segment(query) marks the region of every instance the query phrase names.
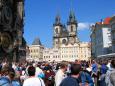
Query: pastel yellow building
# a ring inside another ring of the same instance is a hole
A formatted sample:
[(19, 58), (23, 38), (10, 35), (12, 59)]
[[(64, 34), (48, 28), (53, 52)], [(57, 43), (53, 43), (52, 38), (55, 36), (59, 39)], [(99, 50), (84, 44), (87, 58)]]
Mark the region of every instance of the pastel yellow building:
[(44, 48), (41, 43), (39, 38), (36, 38), (32, 44), (32, 45), (29, 46), (29, 51), (30, 51), (29, 55), (32, 60), (37, 61), (43, 61), (43, 50)]

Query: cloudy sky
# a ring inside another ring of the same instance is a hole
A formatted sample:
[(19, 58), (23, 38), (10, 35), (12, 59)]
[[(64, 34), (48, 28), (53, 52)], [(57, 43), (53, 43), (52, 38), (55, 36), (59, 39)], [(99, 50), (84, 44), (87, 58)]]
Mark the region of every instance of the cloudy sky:
[(67, 22), (70, 10), (73, 9), (75, 13), (76, 18), (78, 22), (78, 36), (80, 40), (86, 42), (86, 41), (90, 41), (90, 31), (89, 27), (90, 25), (95, 23), (96, 22), (101, 21), (101, 19), (103, 19), (109, 16), (111, 17), (111, 16), (115, 15), (115, 0), (25, 0), (25, 28), (24, 26), (25, 33), (24, 31), (24, 36), (26, 40), (28, 45), (30, 45), (36, 37), (39, 37), (43, 45), (47, 47), (52, 47), (53, 33), (53, 25), (55, 18), (56, 15), (60, 13), (61, 21), (64, 24), (68, 23)]

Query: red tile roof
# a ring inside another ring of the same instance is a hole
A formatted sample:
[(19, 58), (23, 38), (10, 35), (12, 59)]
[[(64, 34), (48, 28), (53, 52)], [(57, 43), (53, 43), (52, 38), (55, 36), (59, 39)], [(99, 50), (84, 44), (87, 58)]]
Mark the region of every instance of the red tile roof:
[(111, 17), (107, 17), (106, 19), (105, 17), (103, 24), (110, 24)]

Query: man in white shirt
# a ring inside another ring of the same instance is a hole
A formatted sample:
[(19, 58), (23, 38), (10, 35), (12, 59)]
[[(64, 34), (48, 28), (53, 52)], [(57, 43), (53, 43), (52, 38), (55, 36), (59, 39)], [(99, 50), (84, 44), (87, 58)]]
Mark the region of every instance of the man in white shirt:
[(60, 84), (65, 77), (65, 73), (67, 69), (67, 62), (62, 62), (60, 66), (60, 68), (57, 72), (55, 76), (55, 86), (60, 86)]
[(109, 60), (107, 66), (109, 70), (111, 67), (111, 60)]
[(35, 69), (36, 71), (35, 67), (31, 66), (28, 68), (28, 72), (29, 78), (24, 81), (23, 86), (45, 86), (44, 82), (41, 78), (37, 77), (35, 77)]

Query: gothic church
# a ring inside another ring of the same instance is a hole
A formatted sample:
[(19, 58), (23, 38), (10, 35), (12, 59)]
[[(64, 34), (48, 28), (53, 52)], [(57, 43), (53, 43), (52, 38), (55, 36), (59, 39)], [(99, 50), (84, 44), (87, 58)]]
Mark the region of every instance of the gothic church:
[(60, 16), (58, 14), (55, 19), (55, 23), (53, 25), (54, 29), (53, 42), (53, 47), (56, 48), (61, 48), (59, 47), (63, 44), (67, 45), (68, 44), (72, 44), (79, 43), (79, 41), (77, 35), (77, 25), (78, 27), (77, 21), (75, 17), (75, 15), (73, 11), (70, 11), (69, 18), (67, 22), (67, 28), (65, 24), (64, 26), (61, 22)]

